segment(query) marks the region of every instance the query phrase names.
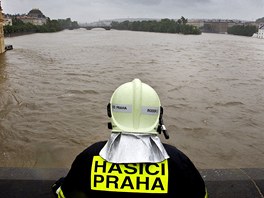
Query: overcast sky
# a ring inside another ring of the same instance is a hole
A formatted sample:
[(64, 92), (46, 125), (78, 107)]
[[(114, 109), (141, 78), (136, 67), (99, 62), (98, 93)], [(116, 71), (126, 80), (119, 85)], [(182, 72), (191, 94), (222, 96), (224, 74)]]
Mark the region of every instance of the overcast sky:
[(70, 0), (2, 0), (3, 13), (14, 14), (27, 14), (31, 9), (36, 8), (40, 9), (44, 15), (52, 19), (62, 19), (71, 18), (72, 21), (76, 21), (80, 23), (88, 22), (94, 22), (100, 20), (126, 18), (164, 18), (177, 19), (183, 16), (188, 19), (214, 19), (218, 18), (223, 19), (237, 19), (254, 21), (259, 18), (264, 17), (264, 0)]

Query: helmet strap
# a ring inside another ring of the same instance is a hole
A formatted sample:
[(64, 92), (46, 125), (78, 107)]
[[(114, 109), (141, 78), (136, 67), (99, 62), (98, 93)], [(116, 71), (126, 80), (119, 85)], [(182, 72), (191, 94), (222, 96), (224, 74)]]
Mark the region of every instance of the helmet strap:
[(108, 117), (112, 118), (110, 117), (112, 117), (111, 111), (111, 107), (110, 109), (111, 104), (109, 103), (108, 102), (107, 109), (107, 113)]
[[(109, 103), (108, 102), (107, 109), (107, 113), (108, 117), (112, 118), (110, 117), (112, 117), (111, 111), (111, 107), (110, 109), (111, 104)], [(113, 129), (113, 127), (111, 122), (108, 122), (108, 129)]]
[(163, 121), (163, 108), (161, 105), (160, 110), (159, 124), (157, 128), (157, 132), (161, 133), (162, 131), (166, 139), (169, 139), (169, 135)]

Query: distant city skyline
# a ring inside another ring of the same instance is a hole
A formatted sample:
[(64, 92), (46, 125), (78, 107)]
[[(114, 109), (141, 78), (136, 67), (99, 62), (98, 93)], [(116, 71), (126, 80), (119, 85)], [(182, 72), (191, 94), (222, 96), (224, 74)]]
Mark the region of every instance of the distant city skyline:
[(48, 0), (44, 1), (40, 0), (14, 0), (10, 1), (6, 0), (2, 1), (3, 13), (14, 14), (27, 14), (31, 9), (36, 8), (42, 11), (44, 15), (53, 19), (60, 19), (71, 18), (72, 21), (76, 21), (80, 23), (88, 23), (103, 20), (108, 20), (124, 18), (165, 18), (176, 19), (182, 16), (188, 19), (232, 19), (254, 21), (259, 18), (264, 17), (264, 0), (165, 0), (104, 0), (77, 0), (73, 1), (65, 0), (58, 0), (54, 1)]

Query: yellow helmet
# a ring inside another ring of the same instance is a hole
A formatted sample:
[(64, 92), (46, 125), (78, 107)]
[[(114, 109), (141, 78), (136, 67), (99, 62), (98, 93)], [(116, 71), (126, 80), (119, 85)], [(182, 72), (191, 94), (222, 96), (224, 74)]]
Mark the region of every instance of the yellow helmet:
[(160, 117), (162, 112), (160, 100), (158, 95), (154, 89), (148, 85), (142, 82), (138, 79), (134, 79), (132, 82), (128, 82), (123, 84), (116, 89), (113, 94), (111, 98), (110, 102), (108, 106), (108, 114), (111, 119), (111, 123), (109, 128), (111, 128), (113, 132), (127, 132), (140, 133), (157, 134), (158, 129), (160, 122)]

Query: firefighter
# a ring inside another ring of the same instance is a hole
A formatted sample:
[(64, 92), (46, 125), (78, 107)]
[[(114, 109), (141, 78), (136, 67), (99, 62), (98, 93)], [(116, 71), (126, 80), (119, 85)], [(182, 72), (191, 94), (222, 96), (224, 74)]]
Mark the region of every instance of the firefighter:
[(208, 198), (206, 187), (202, 177), (193, 163), (185, 154), (175, 147), (166, 143), (162, 143), (158, 135), (163, 132), (166, 139), (170, 138), (163, 123), (163, 111), (158, 94), (152, 87), (138, 79), (134, 79), (132, 82), (128, 82), (119, 86), (114, 92), (107, 107), (107, 113), (110, 119), (108, 126), (111, 131), (110, 138), (106, 141), (100, 141), (93, 144), (80, 153), (73, 162), (68, 174), (64, 177), (59, 179), (52, 187), (55, 196), (61, 198), (87, 198), (99, 196), (113, 196), (116, 198), (131, 197), (172, 198)]

